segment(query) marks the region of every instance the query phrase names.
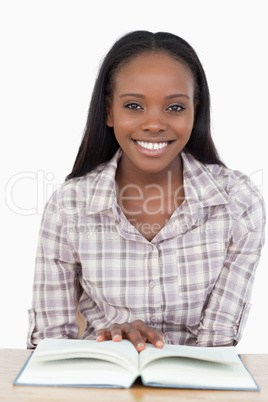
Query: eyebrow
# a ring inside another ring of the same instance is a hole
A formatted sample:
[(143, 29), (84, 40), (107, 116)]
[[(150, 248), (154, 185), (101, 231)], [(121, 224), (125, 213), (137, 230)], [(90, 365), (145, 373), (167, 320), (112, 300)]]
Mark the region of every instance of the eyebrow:
[[(144, 100), (145, 96), (145, 95), (134, 93), (128, 93), (120, 95), (120, 98), (127, 97), (132, 97), (143, 98)], [(164, 98), (169, 99), (171, 99), (180, 97), (184, 97), (188, 99), (190, 99), (190, 97), (188, 95), (184, 94), (171, 94), (173, 95), (169, 95)]]

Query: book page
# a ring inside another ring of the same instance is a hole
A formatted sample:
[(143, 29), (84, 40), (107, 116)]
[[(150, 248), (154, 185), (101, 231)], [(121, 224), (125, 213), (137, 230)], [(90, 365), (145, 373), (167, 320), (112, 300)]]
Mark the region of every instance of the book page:
[(185, 388), (210, 389), (257, 390), (259, 389), (254, 380), (242, 363), (238, 364), (225, 364), (189, 358), (185, 358), (169, 357), (169, 358), (157, 360), (152, 362), (145, 367), (142, 372), (142, 380), (145, 385), (150, 385), (164, 387)]
[(110, 387), (115, 388), (119, 387), (127, 388), (131, 386), (138, 374), (134, 374), (122, 367), (106, 361), (97, 359), (78, 359), (70, 359), (36, 362), (35, 362), (30, 359), (27, 365), (15, 382), (16, 385), (61, 386), (99, 387)]
[(58, 339), (46, 338), (39, 343), (32, 357), (32, 362), (36, 362), (80, 358), (96, 359), (109, 361), (126, 368), (134, 373), (136, 373), (138, 369), (138, 353), (132, 343), (127, 340), (123, 340), (119, 342), (108, 341), (98, 342), (94, 340)]
[(201, 360), (208, 361), (218, 362), (228, 364), (240, 364), (240, 360), (235, 351), (235, 349), (233, 346), (227, 347), (215, 347), (211, 348), (207, 347), (198, 347), (179, 345), (165, 345), (163, 349), (156, 348), (150, 344), (146, 344), (146, 348), (139, 354), (140, 362), (139, 361), (140, 371), (148, 364), (154, 360), (160, 359), (168, 357), (184, 357)]

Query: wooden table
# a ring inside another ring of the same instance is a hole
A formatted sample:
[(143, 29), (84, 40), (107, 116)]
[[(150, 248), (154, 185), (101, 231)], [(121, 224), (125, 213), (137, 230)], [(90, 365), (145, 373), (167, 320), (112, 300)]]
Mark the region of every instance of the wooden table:
[(176, 389), (144, 387), (141, 383), (135, 383), (131, 389), (105, 389), (83, 388), (66, 388), (44, 387), (13, 386), (12, 382), (22, 366), (30, 352), (29, 350), (11, 349), (0, 349), (0, 400), (5, 402), (12, 401), (16, 402), (25, 401), (40, 402), (38, 401), (51, 402), (62, 401), (81, 402), (85, 401), (98, 402), (146, 402), (211, 401), (215, 402), (222, 401), (239, 401), (243, 402), (248, 401), (268, 401), (268, 354), (254, 354), (242, 355), (242, 359), (261, 388), (261, 391), (227, 391), (185, 390)]

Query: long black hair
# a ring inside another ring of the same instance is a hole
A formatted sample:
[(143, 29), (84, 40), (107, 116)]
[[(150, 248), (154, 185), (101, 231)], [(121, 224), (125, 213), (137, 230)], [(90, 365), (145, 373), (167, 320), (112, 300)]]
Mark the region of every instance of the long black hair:
[(206, 76), (200, 61), (194, 49), (183, 39), (173, 34), (165, 32), (152, 33), (147, 31), (135, 31), (127, 34), (120, 38), (113, 46), (105, 57), (99, 71), (92, 94), (85, 130), (79, 150), (71, 173), (67, 176), (66, 180), (84, 175), (92, 170), (100, 164), (107, 161), (113, 157), (119, 146), (114, 134), (113, 128), (106, 125), (106, 106), (107, 98), (112, 96), (114, 77), (121, 67), (129, 62), (134, 58), (142, 53), (159, 52), (165, 52), (185, 65), (191, 71), (195, 84), (195, 95), (197, 103), (194, 124), (190, 138), (184, 149), (190, 153), (198, 160), (207, 164), (217, 164), (224, 165), (220, 159), (211, 136), (210, 123), (210, 96)]

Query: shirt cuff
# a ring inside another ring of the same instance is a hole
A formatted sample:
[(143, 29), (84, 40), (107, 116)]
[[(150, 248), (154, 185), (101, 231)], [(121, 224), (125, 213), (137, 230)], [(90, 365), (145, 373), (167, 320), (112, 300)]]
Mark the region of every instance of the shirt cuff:
[(56, 338), (61, 339), (59, 338), (72, 339), (78, 339), (79, 333), (78, 335), (79, 329), (78, 324), (75, 319), (75, 324), (71, 323), (68, 328), (68, 325), (64, 325), (56, 327), (54, 326), (52, 330), (41, 325), (41, 331), (38, 331), (38, 326), (36, 323), (36, 310), (32, 308), (28, 310), (29, 327), (27, 337), (27, 348), (30, 349), (36, 348), (37, 344), (46, 337)]
[(29, 309), (28, 312), (28, 316), (29, 324), (27, 338), (27, 348), (29, 349), (36, 348), (37, 345), (34, 345), (32, 342), (32, 338), (35, 327), (35, 313), (34, 309)]
[(244, 304), (237, 321), (232, 327), (229, 326), (227, 327), (221, 324), (217, 324), (215, 321), (210, 327), (207, 322), (205, 326), (202, 321), (199, 327), (199, 332), (197, 340), (197, 345), (204, 347), (219, 346), (229, 344), (233, 341), (235, 347), (241, 339), (248, 317), (251, 307), (251, 303), (248, 302)]

